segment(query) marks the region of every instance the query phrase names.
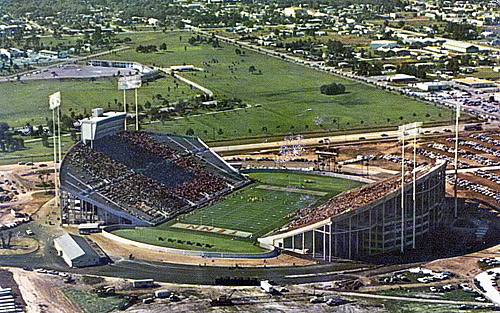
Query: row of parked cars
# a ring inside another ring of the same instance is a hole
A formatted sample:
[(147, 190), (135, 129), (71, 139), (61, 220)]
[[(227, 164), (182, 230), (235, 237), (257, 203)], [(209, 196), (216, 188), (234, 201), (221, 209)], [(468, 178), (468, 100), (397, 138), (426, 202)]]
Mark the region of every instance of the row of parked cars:
[[(476, 192), (485, 196), (492, 198), (497, 201), (500, 202), (500, 192), (492, 189), (490, 187), (465, 179), (461, 178), (463, 179), (459, 179), (457, 183), (459, 188), (460, 188)], [(450, 184), (454, 184), (454, 179), (453, 175), (447, 175), (446, 179)]]
[(20, 225), (22, 223), (19, 221), (15, 221), (17, 222), (13, 222), (4, 224), (0, 224), (0, 230), (5, 230), (14, 228)]

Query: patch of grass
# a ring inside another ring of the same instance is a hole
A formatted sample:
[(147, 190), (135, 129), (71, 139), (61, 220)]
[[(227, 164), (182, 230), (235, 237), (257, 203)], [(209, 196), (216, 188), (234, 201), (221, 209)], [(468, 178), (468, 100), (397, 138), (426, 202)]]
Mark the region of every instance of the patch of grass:
[[(44, 124), (53, 118), (48, 106), (48, 96), (57, 91), (61, 91), (62, 113), (70, 115), (71, 111), (77, 114), (90, 114), (92, 108), (101, 107), (107, 110), (123, 111), (123, 91), (118, 91), (116, 79), (104, 79), (92, 82), (87, 80), (61, 81), (44, 80), (28, 82), (15, 82), (0, 84), (0, 121), (7, 122), (12, 126), (23, 126), (28, 122), (33, 125)], [(189, 86), (181, 84), (176, 88), (172, 77), (166, 77), (143, 85), (138, 93), (138, 103), (144, 105), (146, 101), (151, 101), (156, 94), (160, 94), (171, 102), (183, 98), (196, 95), (196, 91), (191, 90)], [(127, 102), (131, 111), (134, 103), (133, 91), (128, 91)]]
[(64, 289), (65, 295), (78, 306), (82, 310), (87, 313), (103, 313), (110, 312), (120, 307), (120, 306), (128, 302), (124, 297), (120, 296), (99, 297), (94, 293), (72, 289)]
[[(205, 72), (183, 73), (184, 76), (212, 90), (218, 97), (239, 98), (253, 106), (244, 110), (192, 117), (148, 125), (147, 129), (183, 133), (190, 128), (194, 130), (195, 135), (204, 139), (217, 140), (239, 137), (250, 137), (258, 135), (284, 134), (293, 132), (318, 131), (341, 128), (349, 128), (365, 126), (377, 126), (415, 121), (435, 121), (447, 119), (448, 114), (446, 109), (427, 104), (366, 85), (246, 50), (245, 55), (240, 56), (235, 53), (235, 46), (224, 44), (222, 48), (215, 48), (206, 44), (192, 46), (187, 43), (188, 38), (197, 34), (174, 33), (146, 33), (143, 38), (132, 38), (136, 44), (156, 44), (167, 43), (167, 51), (162, 54), (154, 53), (148, 54), (138, 53), (133, 49), (117, 53), (112, 58), (122, 60), (134, 60), (167, 68), (172, 65), (191, 64), (206, 70)], [(333, 81), (346, 85), (346, 94), (334, 96), (321, 95), (318, 87)], [(262, 71), (262, 75), (254, 75), (248, 70), (251, 65)], [(254, 104), (262, 104), (255, 108)]]
[(362, 183), (355, 181), (331, 177), (289, 172), (273, 172), (261, 172), (249, 173), (250, 177), (262, 183), (277, 186), (291, 186), (310, 190), (323, 191), (328, 193), (330, 198), (344, 191), (356, 188), (362, 186)]
[[(132, 230), (126, 229), (114, 231), (113, 233), (122, 237), (144, 243), (173, 248), (187, 250), (223, 252), (259, 253), (265, 250), (255, 245), (250, 241), (234, 239), (228, 236), (204, 233), (171, 228), (160, 229), (156, 228), (141, 228), (143, 229)], [(187, 241), (203, 244), (202, 246), (188, 245)], [(205, 246), (206, 244), (213, 245), (212, 249)], [(168, 242), (167, 238), (174, 239), (174, 242)], [(157, 240), (160, 236), (165, 240)], [(183, 243), (177, 242), (177, 240), (183, 241)]]
[(393, 301), (384, 301), (384, 306), (387, 312), (402, 313), (438, 313), (461, 312), (470, 312), (468, 313), (477, 312), (484, 312), (489, 310), (482, 310), (478, 309), (470, 310), (458, 310), (457, 305), (444, 304), (426, 303), (413, 302)]
[[(446, 292), (430, 292), (430, 285), (425, 287), (404, 288), (398, 289), (392, 289), (382, 290), (375, 293), (377, 294), (395, 296), (411, 297), (428, 298), (447, 300), (464, 301), (469, 301), (474, 302), (478, 294), (469, 293), (459, 289), (454, 290)], [(444, 281), (442, 285), (447, 285), (446, 281)]]
[[(41, 140), (32, 142), (25, 142), (25, 149), (12, 152), (0, 152), (0, 165), (7, 164), (11, 164), (16, 163), (20, 161), (28, 162), (29, 161), (48, 161), (53, 160), (53, 153), (52, 138), (49, 138), (49, 147), (44, 147)], [(62, 136), (61, 139), (62, 152), (64, 153), (69, 150), (73, 143), (69, 136)], [(28, 137), (22, 137), (27, 141), (34, 138)]]

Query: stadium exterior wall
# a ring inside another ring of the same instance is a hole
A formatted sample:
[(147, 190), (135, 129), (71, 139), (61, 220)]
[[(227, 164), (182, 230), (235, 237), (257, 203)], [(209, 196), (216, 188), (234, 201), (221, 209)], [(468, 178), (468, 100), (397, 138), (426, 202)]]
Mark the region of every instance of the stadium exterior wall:
[(231, 253), (202, 251), (188, 250), (177, 249), (147, 244), (128, 239), (111, 233), (111, 232), (120, 229), (134, 229), (137, 227), (130, 225), (111, 225), (103, 228), (103, 236), (119, 243), (131, 245), (141, 248), (160, 252), (181, 254), (182, 255), (223, 258), (270, 258), (275, 256), (278, 254), (277, 250), (273, 247), (270, 248), (271, 251), (260, 253)]
[(424, 244), (419, 241), (422, 237), (438, 227), (442, 218), (445, 195), (445, 176), (446, 162), (440, 162), (416, 180), (416, 200), (415, 221), (413, 217), (413, 183), (407, 184), (405, 188), (405, 206), (403, 215), (401, 208), (401, 189), (392, 191), (382, 198), (367, 204), (357, 209), (346, 212), (309, 225), (287, 231), (285, 230), (258, 239), (261, 246), (270, 249), (271, 247), (310, 255), (314, 258), (330, 261), (334, 258), (358, 259), (368, 256), (391, 251), (403, 250), (407, 248)]

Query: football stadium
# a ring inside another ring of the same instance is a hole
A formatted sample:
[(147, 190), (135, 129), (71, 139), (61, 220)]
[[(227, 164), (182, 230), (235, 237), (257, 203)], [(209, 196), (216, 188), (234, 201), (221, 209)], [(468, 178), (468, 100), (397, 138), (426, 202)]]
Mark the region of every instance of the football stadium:
[(124, 130), (125, 115), (96, 109), (91, 117), (82, 121), (82, 141), (74, 145), (66, 155), (61, 165), (60, 178), (61, 220), (65, 224), (98, 223), (109, 226), (104, 230), (120, 242), (134, 242), (156, 247), (161, 251), (184, 251), (190, 254), (209, 255), (213, 253), (224, 253), (228, 256), (268, 255), (269, 251), (286, 251), (328, 261), (338, 258), (356, 259), (392, 251), (402, 251), (422, 244), (421, 238), (438, 227), (443, 215), (445, 192), (445, 162), (419, 166), (404, 177), (404, 196), (401, 200), (401, 176), (396, 176), (385, 180), (367, 184), (363, 179), (344, 175), (324, 176), (288, 171), (278, 171), (241, 173), (226, 162), (198, 138), (183, 135)]

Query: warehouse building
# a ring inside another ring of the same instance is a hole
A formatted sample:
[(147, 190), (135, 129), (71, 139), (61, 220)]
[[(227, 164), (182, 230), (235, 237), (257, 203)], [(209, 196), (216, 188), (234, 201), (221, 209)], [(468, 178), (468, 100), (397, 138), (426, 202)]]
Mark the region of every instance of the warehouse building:
[(82, 237), (67, 233), (55, 239), (54, 240), (54, 246), (58, 253), (70, 267), (84, 267), (104, 264), (108, 262), (108, 258), (104, 251), (94, 243)]
[(454, 52), (465, 53), (475, 53), (479, 52), (479, 48), (475, 45), (463, 42), (462, 42), (449, 41), (444, 44), (443, 43), (443, 48)]

